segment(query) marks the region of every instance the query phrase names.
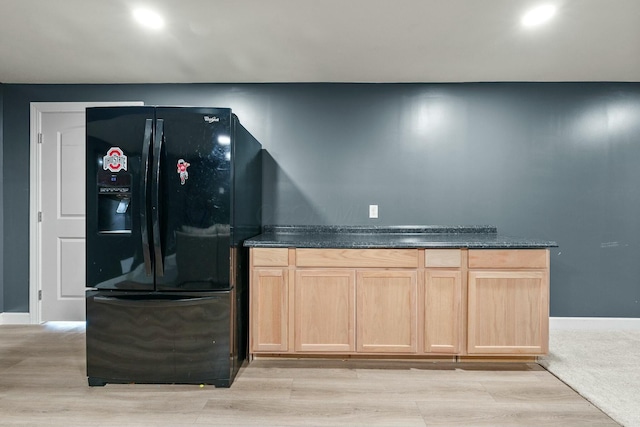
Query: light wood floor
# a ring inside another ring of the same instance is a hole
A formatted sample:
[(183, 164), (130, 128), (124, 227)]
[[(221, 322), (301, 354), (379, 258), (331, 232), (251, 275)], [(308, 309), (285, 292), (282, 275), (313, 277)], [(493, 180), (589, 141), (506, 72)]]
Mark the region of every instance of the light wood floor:
[(618, 426), (611, 419), (537, 364), (479, 365), (460, 365), (417, 362), (392, 362), (288, 360), (257, 360), (242, 369), (232, 387), (227, 389), (181, 385), (108, 385), (102, 388), (87, 387), (85, 372), (84, 330), (76, 327), (54, 330), (44, 326), (23, 326), (1, 325), (0, 330), (0, 426), (175, 426), (211, 425), (230, 426), (561, 426)]

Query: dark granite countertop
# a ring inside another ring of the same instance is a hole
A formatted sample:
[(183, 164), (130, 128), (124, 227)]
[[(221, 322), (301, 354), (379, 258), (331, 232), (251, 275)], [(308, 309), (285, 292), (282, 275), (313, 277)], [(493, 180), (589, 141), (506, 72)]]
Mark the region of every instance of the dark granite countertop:
[(538, 239), (514, 237), (498, 234), (496, 227), (492, 226), (331, 226), (265, 226), (262, 234), (245, 241), (244, 246), (249, 247), (280, 248), (284, 247), (309, 248), (429, 248), (518, 249), (557, 247), (557, 242)]

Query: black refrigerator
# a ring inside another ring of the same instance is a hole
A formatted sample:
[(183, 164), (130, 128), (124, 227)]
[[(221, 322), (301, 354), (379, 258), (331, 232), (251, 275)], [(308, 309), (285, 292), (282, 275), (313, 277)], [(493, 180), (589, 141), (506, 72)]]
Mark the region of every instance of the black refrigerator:
[(109, 383), (168, 383), (230, 385), (247, 354), (248, 308), (248, 254), (242, 244), (245, 239), (261, 233), (261, 146), (228, 108), (173, 107), (99, 107), (86, 109), (86, 286), (86, 359), (89, 386), (100, 386)]

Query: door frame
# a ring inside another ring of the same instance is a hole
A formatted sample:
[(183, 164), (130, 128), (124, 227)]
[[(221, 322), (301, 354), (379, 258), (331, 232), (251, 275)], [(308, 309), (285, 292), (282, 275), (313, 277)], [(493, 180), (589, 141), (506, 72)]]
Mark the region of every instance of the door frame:
[(39, 143), (39, 135), (41, 130), (43, 113), (62, 112), (83, 112), (87, 107), (110, 106), (139, 106), (144, 105), (144, 101), (121, 101), (117, 102), (30, 102), (30, 149), (29, 171), (30, 178), (29, 191), (29, 324), (41, 324), (41, 301), (38, 295), (42, 288), (41, 277), (42, 262), (41, 245), (41, 229), (38, 214), (41, 209), (41, 147)]

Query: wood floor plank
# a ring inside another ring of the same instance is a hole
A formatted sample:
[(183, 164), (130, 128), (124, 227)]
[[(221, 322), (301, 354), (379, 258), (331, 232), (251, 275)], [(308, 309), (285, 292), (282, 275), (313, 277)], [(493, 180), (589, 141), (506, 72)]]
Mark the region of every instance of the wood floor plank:
[(250, 369), (246, 369), (239, 374), (237, 378), (247, 379), (262, 378), (337, 378), (356, 378), (356, 372), (350, 369), (330, 369), (315, 368), (311, 367), (308, 369), (298, 367), (293, 369), (279, 368), (261, 368), (252, 364), (251, 363)]
[(211, 390), (208, 394), (209, 399), (221, 400), (236, 399), (248, 400), (259, 399), (278, 401), (285, 401), (289, 399), (291, 395), (293, 378), (238, 378), (229, 389), (220, 388)]
[(198, 418), (197, 423), (234, 426), (238, 425), (257, 426), (387, 426), (425, 427), (425, 423), (415, 402), (385, 401), (369, 402), (339, 401), (333, 400), (329, 402), (315, 401), (301, 401), (293, 400), (274, 405), (270, 401), (260, 400), (249, 401), (245, 400), (210, 401), (202, 415)]
[(497, 403), (493, 405), (480, 405), (469, 402), (453, 402), (446, 404), (431, 402), (416, 402), (428, 426), (443, 426), (454, 427), (459, 426), (492, 427), (507, 426), (530, 427), (581, 426), (614, 427), (619, 425), (596, 408), (587, 403), (555, 405), (537, 404), (511, 404)]
[(585, 400), (569, 387), (559, 381), (557, 382), (545, 384), (523, 384), (505, 383), (496, 381), (484, 384), (488, 393), (499, 403), (521, 403), (534, 402), (536, 403), (545, 402), (549, 404), (568, 403), (579, 403)]

